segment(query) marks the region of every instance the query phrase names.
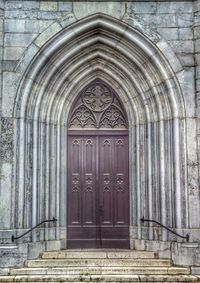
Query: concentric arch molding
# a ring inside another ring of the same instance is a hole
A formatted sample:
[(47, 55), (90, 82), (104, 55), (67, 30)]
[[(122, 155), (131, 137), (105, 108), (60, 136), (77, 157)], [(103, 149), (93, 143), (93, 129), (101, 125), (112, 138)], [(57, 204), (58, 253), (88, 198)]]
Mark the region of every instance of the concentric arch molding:
[[(113, 32), (118, 31), (123, 38), (123, 32), (127, 29), (125, 35), (134, 37), (136, 42), (140, 43), (141, 46), (137, 47), (142, 49), (146, 52), (153, 50), (153, 52), (149, 53), (150, 56), (156, 57), (156, 53), (161, 53), (162, 55), (161, 61), (164, 60), (168, 67), (172, 69), (167, 71), (172, 74), (182, 71), (182, 66), (168, 43), (152, 30), (136, 18), (125, 15), (122, 22), (109, 16), (99, 13), (88, 17), (80, 21), (76, 22), (74, 15), (71, 12), (66, 18), (54, 23), (38, 36), (28, 48), (23, 55), (16, 69), (16, 71), (22, 74), (25, 72), (27, 74), (27, 78), (33, 78), (29, 73), (33, 73), (33, 65), (37, 64), (36, 62), (40, 59), (40, 63), (45, 62), (45, 56), (51, 56), (54, 52), (60, 48), (59, 46), (70, 40), (75, 36), (74, 32), (74, 28), (76, 29), (76, 33), (81, 32), (84, 27), (86, 32), (96, 26), (107, 25), (108, 28), (113, 25)], [(34, 57), (34, 64), (30, 64), (30, 59)], [(32, 72), (27, 72), (29, 66), (31, 66)], [(123, 29), (118, 28), (123, 25)], [(184, 72), (180, 74), (184, 77)], [(44, 54), (42, 53), (43, 49), (45, 50)], [(151, 46), (154, 41), (155, 45)], [(163, 66), (159, 66), (160, 70)], [(79, 23), (83, 23), (83, 25)]]

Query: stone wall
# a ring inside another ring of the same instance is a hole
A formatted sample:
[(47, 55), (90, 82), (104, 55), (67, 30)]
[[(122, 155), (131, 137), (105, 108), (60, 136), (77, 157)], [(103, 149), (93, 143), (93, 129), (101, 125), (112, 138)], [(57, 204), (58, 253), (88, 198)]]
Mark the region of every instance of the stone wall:
[[(124, 22), (144, 34), (147, 39), (154, 43), (167, 60), (171, 69), (180, 85), (175, 87), (180, 88), (185, 102), (185, 115), (180, 117), (181, 137), (185, 138), (186, 142), (182, 141), (180, 148), (186, 155), (182, 154), (181, 167), (183, 174), (181, 181), (182, 196), (184, 205), (183, 217), (184, 223), (179, 232), (191, 233), (191, 242), (197, 242), (200, 234), (200, 228), (199, 167), (200, 149), (199, 92), (199, 72), (199, 54), (200, 50), (199, 39), (199, 16), (200, 1), (172, 1), (92, 2), (46, 1), (6, 1), (0, 0), (0, 52), (1, 64), (0, 113), (1, 117), (0, 130), (1, 138), (0, 159), (0, 174), (1, 178), (0, 189), (0, 240), (2, 244), (10, 243), (11, 235), (17, 228), (22, 230), (28, 228), (34, 223), (32, 219), (32, 204), (32, 188), (28, 185), (24, 194), (18, 199), (20, 187), (15, 187), (16, 183), (24, 182), (16, 172), (18, 165), (15, 161), (17, 155), (19, 160), (24, 159), (17, 150), (22, 141), (17, 139), (19, 127), (21, 117), (15, 115), (19, 106), (16, 102), (17, 93), (20, 88), (20, 82), (27, 74), (27, 70), (32, 60), (40, 51), (44, 44), (48, 44), (51, 38), (72, 24), (96, 13), (103, 13)], [(55, 231), (50, 229), (50, 239), (59, 238)], [(132, 238), (138, 238), (137, 228), (132, 227)], [(61, 238), (65, 238), (65, 231), (64, 220), (62, 220), (63, 233)], [(154, 231), (154, 239), (158, 240), (162, 238)], [(165, 220), (173, 226), (177, 226), (175, 222), (171, 220)], [(42, 214), (34, 221), (43, 219), (46, 215)], [(143, 237), (149, 237), (148, 231), (144, 233)], [(171, 212), (175, 204), (171, 202)], [(39, 238), (44, 239), (42, 231)], [(27, 180), (33, 177), (27, 174)], [(29, 151), (30, 160), (33, 154)], [(170, 212), (171, 218), (175, 216)], [(30, 242), (30, 237), (25, 240)], [(172, 199), (174, 192), (172, 188)]]

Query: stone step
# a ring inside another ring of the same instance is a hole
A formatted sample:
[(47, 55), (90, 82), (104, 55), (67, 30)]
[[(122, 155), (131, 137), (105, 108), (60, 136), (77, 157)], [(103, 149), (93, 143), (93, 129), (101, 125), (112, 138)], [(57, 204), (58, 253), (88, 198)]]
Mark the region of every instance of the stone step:
[(29, 276), (23, 275), (17, 276), (0, 276), (0, 282), (56, 282), (114, 282), (169, 282), (197, 282), (197, 277), (190, 275), (180, 275), (176, 276), (168, 275), (118, 275), (35, 275)]
[(27, 261), (26, 265), (29, 267), (56, 267), (77, 266), (88, 266), (92, 267), (99, 266), (133, 266), (131, 267), (138, 266), (154, 266), (167, 267), (171, 266), (171, 261), (169, 260), (153, 259), (40, 259), (38, 260), (31, 260)]
[(82, 258), (86, 259), (93, 258), (93, 259), (106, 258), (114, 259), (119, 258), (123, 259), (124, 258), (150, 258), (155, 258), (155, 253), (153, 252), (140, 251), (120, 250), (103, 250), (98, 251), (94, 250), (87, 251), (79, 250), (64, 250), (62, 251), (49, 252), (45, 252), (40, 256), (44, 259), (48, 259), (77, 258)]
[(9, 268), (0, 268), (0, 275), (8, 275), (9, 273)]
[(45, 275), (53, 274), (68, 275), (89, 275), (87, 274), (94, 275), (129, 275), (139, 275), (143, 274), (147, 275), (149, 274), (156, 275), (154, 274), (161, 275), (165, 275), (167, 274), (172, 275), (176, 275), (180, 274), (185, 275), (189, 275), (190, 273), (190, 269), (188, 268), (172, 267), (158, 267), (160, 268), (152, 267), (144, 267), (146, 268), (138, 267), (81, 267), (83, 268), (77, 267), (67, 267), (69, 268), (64, 267), (62, 268), (29, 268), (11, 269), (10, 274), (13, 275), (40, 275), (38, 274)]

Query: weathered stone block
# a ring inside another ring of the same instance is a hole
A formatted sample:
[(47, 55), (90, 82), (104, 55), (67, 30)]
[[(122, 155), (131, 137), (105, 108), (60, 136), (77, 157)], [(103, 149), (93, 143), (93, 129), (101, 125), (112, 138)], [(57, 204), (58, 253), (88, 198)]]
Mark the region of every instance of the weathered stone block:
[(200, 92), (200, 79), (197, 79), (196, 82), (196, 91), (199, 92)]
[(25, 32), (25, 20), (14, 20), (8, 19), (10, 20), (5, 20), (5, 26), (4, 31), (7, 32), (23, 32), (21, 33)]
[(15, 69), (17, 65), (18, 61), (16, 60), (3, 60), (2, 63), (2, 71), (9, 72), (13, 72)]
[(179, 31), (179, 38), (180, 40), (184, 40), (193, 39), (193, 32), (191, 28), (180, 28)]
[(1, 147), (0, 151), (1, 155), (1, 162), (5, 162), (12, 163), (13, 153), (13, 119), (11, 118), (3, 118), (2, 116), (1, 121), (1, 144), (0, 142)]
[(40, 10), (47, 11), (57, 11), (58, 9), (58, 5), (57, 1), (40, 1)]
[(127, 5), (127, 11), (128, 13), (143, 14), (149, 14), (154, 13), (152, 14), (156, 13), (157, 9), (157, 3), (155, 2), (149, 2), (151, 3), (145, 2), (128, 2)]
[(185, 67), (183, 66), (187, 67), (191, 67), (195, 66), (194, 58), (193, 54), (189, 54), (187, 55), (180, 53), (181, 54), (177, 54), (177, 58), (178, 57), (180, 61), (182, 66)]
[(5, 5), (5, 9), (8, 10), (18, 9), (22, 9), (22, 1), (14, 1), (10, 0), (12, 1), (6, 1)]
[(0, 268), (0, 275), (8, 275), (9, 273), (9, 268)]
[(3, 46), (4, 40), (4, 36), (3, 32), (0, 32), (0, 46)]
[(4, 72), (3, 75), (3, 84), (2, 103), (2, 116), (7, 117), (12, 117), (13, 110), (15, 97), (16, 97), (17, 88), (21, 77), (21, 75), (16, 73), (10, 72)]
[(195, 54), (195, 60), (197, 67), (200, 66), (200, 53), (196, 53), (198, 54)]
[(13, 10), (11, 11), (5, 11), (5, 18), (14, 19), (37, 19), (38, 15), (37, 11), (25, 11), (17, 10)]
[(191, 273), (194, 275), (200, 275), (200, 266), (195, 266), (191, 267)]
[(199, 65), (197, 66), (196, 67), (196, 78), (200, 78), (200, 65)]
[(169, 44), (171, 45), (175, 52), (180, 53), (193, 53), (194, 51), (194, 42), (191, 40), (187, 40), (183, 41), (170, 41)]
[(5, 245), (6, 246), (2, 246), (0, 250), (0, 266), (2, 267), (19, 266), (23, 264), (27, 257), (24, 249), (22, 253), (18, 250), (17, 246), (13, 246)]
[(2, 18), (0, 18), (0, 32), (3, 32), (4, 26), (4, 22)]
[(5, 46), (12, 46), (27, 47), (33, 40), (36, 36), (36, 34), (34, 33), (29, 33), (31, 34), (25, 33), (6, 33), (5, 36)]
[(194, 4), (194, 12), (199, 12), (200, 10), (200, 1), (195, 1)]
[(16, 71), (24, 73), (25, 71), (28, 66), (30, 62), (33, 58), (34, 56), (38, 51), (38, 47), (33, 44), (24, 52), (23, 57), (20, 61), (20, 65), (19, 63), (16, 69)]
[(63, 28), (64, 28), (76, 21), (76, 19), (73, 13), (71, 13), (67, 15), (68, 16), (64, 18), (66, 19), (61, 20), (60, 23)]
[(59, 240), (54, 240), (56, 241), (47, 241), (46, 244), (46, 251), (53, 251), (60, 250), (60, 245), (61, 247), (60, 242)]
[(65, 240), (67, 236), (66, 233), (67, 235), (66, 230), (66, 229), (61, 227), (60, 228), (60, 238)]
[(21, 1), (17, 1), (14, 0), (10, 1), (5, 1), (5, 9), (8, 10), (19, 10), (17, 9), (26, 10), (32, 10), (39, 9), (39, 1), (26, 1), (28, 0)]
[[(1, 156), (1, 169), (0, 173), (1, 177), (0, 199), (0, 225), (1, 229), (8, 229), (10, 228), (11, 210), (11, 194), (12, 188), (11, 190), (12, 170), (12, 164), (3, 161), (2, 156), (3, 154), (4, 160), (11, 157), (10, 156), (10, 152), (12, 148), (10, 150), (10, 141), (11, 140), (7, 141), (4, 140), (4, 147), (2, 143), (3, 141), (2, 139), (1, 144), (1, 152), (0, 150)], [(9, 132), (13, 130), (12, 129), (7, 131)], [(6, 155), (6, 159), (4, 156), (4, 153)], [(10, 138), (9, 133), (8, 136)], [(5, 149), (5, 153), (4, 152)]]
[(176, 20), (176, 16), (173, 14), (163, 14), (161, 18), (158, 14), (144, 14), (141, 16), (143, 21), (145, 22), (149, 25), (155, 27), (153, 28), (164, 27), (169, 27), (167, 28), (173, 27), (177, 27)]
[(136, 15), (126, 13), (123, 18), (124, 23), (125, 22), (145, 35), (155, 43), (155, 44), (160, 41), (161, 37), (154, 28), (149, 28), (149, 25), (145, 23), (144, 22), (142, 19), (143, 18)]
[(198, 244), (194, 243), (183, 244), (177, 243), (173, 243), (172, 248), (172, 259), (175, 264), (184, 265), (197, 265), (199, 261), (198, 260), (199, 248)]
[[(188, 166), (188, 191), (189, 211), (189, 219), (190, 227), (193, 228), (198, 228), (200, 224), (200, 205), (199, 201), (200, 195), (198, 177), (198, 162), (196, 161), (189, 161)], [(191, 148), (191, 146), (189, 146), (189, 152)], [(197, 153), (196, 156), (197, 158)]]
[(59, 32), (62, 28), (58, 23), (54, 23), (54, 24), (50, 26), (47, 30), (36, 38), (35, 43), (36, 45), (40, 47), (45, 43), (52, 37), (53, 37), (53, 35)]
[(171, 258), (171, 246), (170, 242), (154, 241), (146, 241), (146, 250), (153, 251), (157, 252), (159, 258), (163, 258), (167, 259)]
[(54, 22), (53, 20), (26, 20), (25, 27), (26, 32), (31, 33), (38, 33), (38, 34), (42, 32)]
[(29, 243), (28, 246), (28, 259), (34, 259), (38, 257), (40, 253), (44, 252), (45, 250), (45, 242), (38, 242), (34, 243)]
[(46, 12), (48, 11), (39, 11), (38, 14), (38, 19), (49, 20), (58, 19), (62, 17), (62, 16), (61, 12), (50, 11)]
[(170, 47), (165, 41), (162, 40), (158, 42), (157, 45), (163, 54), (170, 63), (171, 66), (175, 72), (177, 72), (183, 69), (182, 68), (182, 67), (179, 61), (175, 55), (173, 51)]
[(195, 42), (195, 51), (196, 53), (200, 52), (200, 39), (196, 39)]
[(180, 27), (192, 27), (193, 23), (193, 14), (179, 14), (181, 15), (177, 15), (178, 25)]
[(196, 166), (197, 160), (197, 151), (196, 136), (197, 132), (196, 131), (196, 119), (187, 119), (187, 135), (188, 153), (188, 165), (192, 166)]
[(125, 3), (123, 2), (112, 2), (108, 1), (110, 2), (74, 2), (73, 5), (73, 10), (76, 17), (76, 18), (80, 19), (92, 14), (98, 13), (99, 12), (104, 13), (119, 19), (120, 17), (121, 19), (125, 12)]
[(38, 20), (26, 20), (25, 23), (25, 31), (29, 33), (39, 33), (40, 31), (40, 21)]
[(146, 250), (146, 241), (144, 240), (135, 240), (134, 246), (136, 250)]
[(39, 26), (39, 33), (41, 33), (50, 26), (54, 23), (54, 20), (38, 20)]
[(48, 232), (49, 240), (54, 241), (55, 240), (56, 230), (54, 227), (52, 227), (48, 229)]
[[(195, 115), (195, 86), (194, 69), (195, 68), (191, 67), (185, 70), (180, 72), (177, 74), (184, 98), (185, 102), (186, 112), (186, 116), (189, 117), (195, 117), (196, 113)], [(189, 82), (191, 83), (188, 83)]]
[(200, 38), (200, 26), (195, 26), (194, 29), (194, 38), (196, 39)]
[(183, 1), (179, 2), (175, 1), (169, 1), (163, 2), (159, 1), (157, 5), (157, 13), (163, 13), (161, 14), (170, 13), (180, 13), (178, 14), (187, 13), (192, 13), (193, 11), (193, 6), (192, 2), (188, 1), (189, 2)]
[(68, 1), (70, 2), (60, 1), (58, 3), (58, 7), (59, 11), (72, 12), (73, 9), (72, 2)]
[[(3, 46), (0, 46), (0, 60), (4, 59), (3, 58), (3, 50), (4, 50)], [(1, 67), (1, 63), (0, 65)]]
[(5, 1), (3, 0), (1, 1), (0, 2), (0, 9), (4, 10), (5, 6)]
[(168, 41), (173, 40), (178, 40), (178, 29), (176, 28), (158, 28), (158, 31), (163, 38)]

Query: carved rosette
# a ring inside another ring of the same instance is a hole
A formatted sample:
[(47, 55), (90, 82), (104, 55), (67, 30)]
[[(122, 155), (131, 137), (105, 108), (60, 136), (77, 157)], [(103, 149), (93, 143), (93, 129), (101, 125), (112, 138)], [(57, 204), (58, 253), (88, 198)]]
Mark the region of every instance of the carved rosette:
[(127, 129), (127, 120), (125, 112), (117, 96), (112, 89), (108, 86), (101, 80), (95, 80), (84, 89), (80, 94), (73, 108), (74, 109), (70, 115), (69, 124), (69, 129), (84, 128), (91, 128), (95, 129), (104, 128), (120, 128)]

